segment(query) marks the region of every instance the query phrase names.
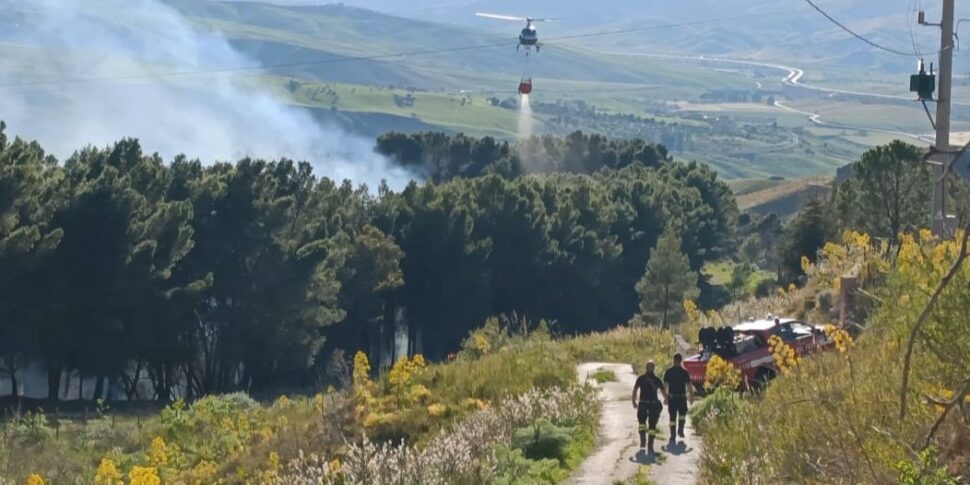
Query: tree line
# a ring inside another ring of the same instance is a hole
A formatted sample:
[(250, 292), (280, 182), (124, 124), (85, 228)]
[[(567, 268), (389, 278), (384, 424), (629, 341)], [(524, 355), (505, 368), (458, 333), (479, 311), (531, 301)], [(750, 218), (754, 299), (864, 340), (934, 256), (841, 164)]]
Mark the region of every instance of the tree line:
[(650, 167), (657, 167), (670, 160), (667, 149), (662, 145), (646, 142), (640, 138), (611, 140), (600, 134), (587, 134), (577, 130), (563, 138), (546, 135), (534, 136), (518, 141), (515, 145), (489, 137), (477, 138), (461, 134), (453, 135), (437, 132), (402, 133), (392, 132), (381, 135), (377, 141), (377, 151), (433, 181), (439, 182), (458, 177), (474, 177), (490, 174), (514, 177), (528, 173), (574, 173), (591, 174), (601, 169), (618, 169), (635, 164)]
[[(63, 369), (98, 377), (96, 395), (106, 379), (132, 397), (170, 399), (179, 387), (190, 397), (242, 389), (257, 392), (311, 381), (334, 349), (368, 350), (376, 361), (393, 333), (395, 319), (403, 317), (429, 357), (440, 359), (456, 349), (463, 337), (490, 315), (517, 312), (530, 318), (556, 321), (560, 333), (600, 330), (629, 320), (641, 303), (637, 290), (653, 246), (668, 227), (677, 238), (691, 272), (734, 251), (737, 208), (728, 187), (705, 165), (633, 158), (624, 167), (534, 176), (488, 173), (411, 184), (399, 194), (380, 186), (374, 190), (316, 176), (307, 162), (251, 160), (208, 165), (180, 156), (170, 161), (143, 152), (137, 140), (126, 139), (104, 148), (87, 147), (58, 162), (34, 142), (7, 138), (0, 130), (0, 370), (12, 377), (29, 362), (41, 362), (49, 371), (50, 396), (57, 396)], [(472, 145), (467, 163), (493, 142), (462, 137)], [(152, 381), (153, 396), (138, 396), (138, 377)]]
[[(809, 201), (787, 225), (784, 236), (777, 244), (778, 253), (768, 258), (777, 267), (780, 281), (796, 281), (803, 273), (800, 257), (804, 256), (816, 263), (817, 252), (828, 242), (840, 239), (842, 231), (849, 229), (862, 232), (896, 246), (899, 235), (905, 233), (914, 234), (931, 226), (930, 207), (932, 187), (931, 171), (924, 158), (926, 151), (916, 146), (897, 140), (888, 144), (875, 147), (867, 151), (855, 162), (844, 167), (832, 185), (831, 197)], [(947, 182), (948, 197), (947, 206), (949, 212), (964, 211), (968, 192), (966, 182), (952, 175)], [(766, 241), (764, 228), (780, 226), (777, 217), (769, 216), (761, 218), (752, 218), (750, 228), (755, 240)], [(761, 246), (752, 240), (751, 251), (757, 252)], [(741, 253), (748, 252), (748, 242), (742, 244)]]

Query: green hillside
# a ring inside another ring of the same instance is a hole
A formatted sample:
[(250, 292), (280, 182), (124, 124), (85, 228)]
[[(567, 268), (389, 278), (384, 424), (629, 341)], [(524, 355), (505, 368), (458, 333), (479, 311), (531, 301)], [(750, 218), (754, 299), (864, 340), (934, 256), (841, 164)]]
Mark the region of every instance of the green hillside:
[[(509, 30), (512, 35), (502, 36), (460, 27), (393, 16), (341, 5), (295, 6), (231, 2), (201, 2), (193, 0), (169, 0), (170, 4), (199, 26), (221, 32), (236, 47), (268, 66), (285, 65), (270, 70), (278, 74), (308, 77), (318, 80), (380, 85), (405, 84), (424, 89), (460, 89), (507, 88), (529, 68), (537, 78), (633, 84), (651, 83), (696, 88), (710, 87), (708, 76), (698, 76), (695, 69), (657, 61), (627, 60), (560, 46), (547, 49), (527, 63), (523, 54), (515, 52), (514, 28)], [(717, 80), (722, 86), (738, 86), (750, 84), (741, 75)], [(356, 57), (381, 57), (374, 60), (347, 59)], [(414, 53), (395, 57), (399, 53)]]
[[(925, 121), (915, 109), (811, 100), (787, 103), (796, 109), (788, 112), (770, 104), (781, 87), (782, 70), (701, 59), (679, 59), (631, 55), (618, 48), (608, 53), (592, 51), (608, 42), (634, 40), (628, 35), (594, 37), (598, 43), (563, 43), (568, 29), (548, 23), (548, 46), (530, 59), (515, 51), (514, 24), (502, 35), (465, 26), (467, 22), (441, 23), (402, 17), (337, 4), (306, 6), (227, 1), (166, 0), (167, 10), (184, 29), (216, 33), (244, 57), (190, 52), (141, 59), (118, 56), (107, 45), (82, 43), (83, 31), (47, 42), (25, 42), (18, 33), (48, 29), (48, 19), (39, 19), (29, 5), (0, 0), (7, 13), (7, 33), (0, 33), (0, 76), (5, 84), (31, 83), (30, 87), (6, 93), (42, 119), (59, 120), (58, 113), (75, 110), (76, 96), (122, 87), (134, 90), (160, 81), (186, 91), (220, 78), (258, 88), (268, 87), (284, 102), (305, 108), (317, 119), (370, 138), (387, 131), (439, 131), (514, 139), (518, 128), (516, 84), (525, 75), (532, 75), (536, 88), (532, 102), (539, 132), (563, 136), (577, 130), (600, 133), (613, 138), (639, 138), (667, 145), (673, 157), (709, 163), (727, 178), (797, 177), (834, 174), (835, 168), (854, 160), (864, 150), (889, 137), (864, 130), (872, 113), (893, 112), (899, 129), (917, 131)], [(79, 21), (87, 27), (110, 33), (137, 47), (160, 33), (142, 31), (151, 19), (120, 16), (100, 5)], [(728, 26), (713, 25), (669, 35), (674, 44), (689, 36), (702, 44), (726, 46), (741, 39), (726, 40)], [(812, 125), (805, 113), (818, 109), (825, 119), (850, 125), (859, 129), (833, 130)], [(47, 83), (64, 77), (95, 78), (94, 82)], [(47, 1), (45, 15), (57, 16), (59, 4)], [(636, 43), (663, 33), (658, 31), (635, 36)], [(611, 5), (617, 15), (630, 5)], [(35, 137), (59, 130), (55, 125)]]

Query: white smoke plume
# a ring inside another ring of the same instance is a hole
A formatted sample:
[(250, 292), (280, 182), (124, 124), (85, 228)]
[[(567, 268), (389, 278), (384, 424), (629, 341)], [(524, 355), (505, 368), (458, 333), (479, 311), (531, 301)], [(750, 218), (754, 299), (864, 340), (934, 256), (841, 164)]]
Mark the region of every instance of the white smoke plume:
[(273, 159), (284, 157), (312, 162), (318, 175), (364, 183), (373, 189), (385, 178), (392, 189), (401, 189), (413, 176), (372, 151), (374, 141), (352, 136), (334, 126), (322, 126), (305, 111), (286, 105), (260, 84), (256, 71), (244, 69), (259, 65), (234, 50), (223, 36), (195, 29), (181, 13), (157, 0), (0, 0), (6, 19), (0, 21), (0, 120), (8, 122), (8, 133), (39, 141), (47, 150), (62, 159), (85, 145), (105, 146), (124, 137), (138, 138), (146, 152), (157, 152), (167, 159), (181, 153), (207, 162), (235, 160), (245, 156)]

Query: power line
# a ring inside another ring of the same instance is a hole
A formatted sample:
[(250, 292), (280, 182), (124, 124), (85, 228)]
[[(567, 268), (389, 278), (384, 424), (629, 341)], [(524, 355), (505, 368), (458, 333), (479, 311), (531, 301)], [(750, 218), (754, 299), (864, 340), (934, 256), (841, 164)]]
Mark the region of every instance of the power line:
[(813, 8), (831, 22), (849, 34), (871, 46), (890, 53), (907, 57), (914, 55), (914, 54), (907, 52), (884, 46), (861, 35), (855, 32), (837, 20), (822, 9), (811, 0), (804, 0)]

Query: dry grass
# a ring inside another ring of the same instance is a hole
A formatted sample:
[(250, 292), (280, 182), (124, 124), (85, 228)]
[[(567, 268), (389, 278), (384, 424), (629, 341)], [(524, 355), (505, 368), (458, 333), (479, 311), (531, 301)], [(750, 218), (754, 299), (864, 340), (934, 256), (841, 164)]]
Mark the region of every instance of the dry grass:
[(795, 213), (804, 202), (813, 198), (827, 196), (831, 190), (831, 179), (824, 177), (811, 177), (783, 181), (779, 183), (769, 185), (761, 190), (757, 190), (737, 196), (738, 209), (761, 213), (775, 212), (783, 216)]
[[(272, 452), (284, 463), (298, 456), (300, 451), (338, 457), (346, 440), (359, 440), (362, 430), (355, 418), (353, 402), (346, 393), (325, 394), (324, 412), (319, 411), (313, 397), (293, 397), (289, 404), (263, 404), (249, 411), (235, 410), (225, 416), (194, 420), (190, 428), (173, 425), (171, 416), (164, 419), (158, 415), (138, 418), (119, 414), (95, 421), (64, 423), (56, 436), (49, 427), (34, 434), (6, 421), (0, 447), (0, 476), (22, 484), (28, 474), (37, 473), (55, 485), (91, 484), (100, 459), (112, 455), (125, 473), (134, 465), (146, 465), (151, 441), (158, 436), (181, 451), (180, 464), (173, 461), (165, 475), (192, 483), (213, 483), (190, 478), (201, 459), (216, 459), (217, 476), (225, 483), (245, 483), (266, 469)], [(405, 404), (391, 412), (399, 416), (392, 428), (383, 428), (382, 433), (414, 443), (426, 443), (444, 429), (478, 409), (475, 402), (494, 403), (536, 388), (568, 387), (576, 384), (575, 365), (584, 361), (627, 362), (639, 369), (650, 358), (665, 366), (675, 349), (673, 333), (652, 328), (622, 327), (608, 332), (556, 339), (541, 331), (524, 338), (508, 334), (502, 339), (494, 337), (486, 353), (463, 351), (454, 362), (429, 365), (417, 381), (430, 391), (429, 402)], [(440, 403), (447, 411), (439, 416), (430, 416), (428, 403)], [(213, 454), (212, 449), (228, 441), (234, 443), (230, 451)], [(377, 382), (377, 393), (389, 393), (386, 376)], [(583, 442), (582, 452), (591, 446), (592, 438)]]

